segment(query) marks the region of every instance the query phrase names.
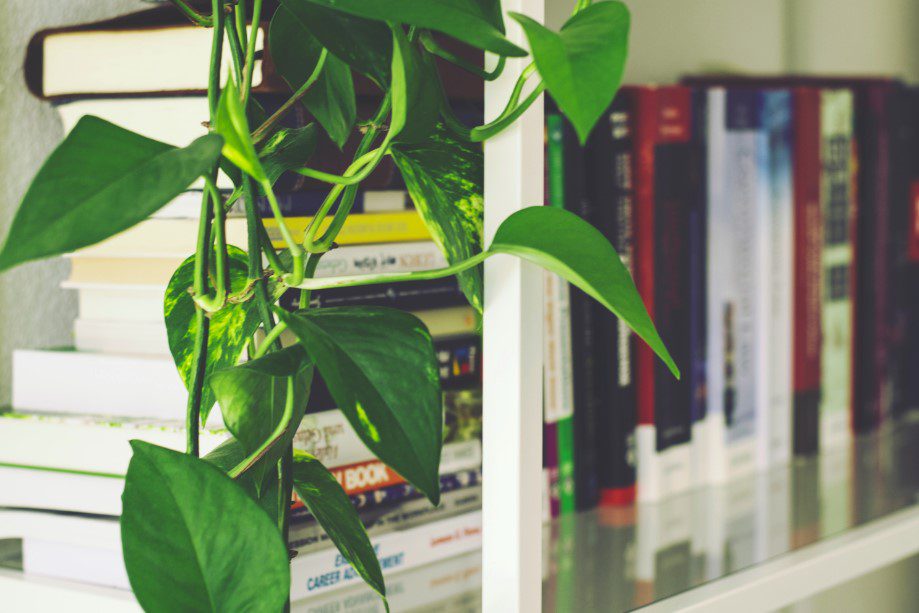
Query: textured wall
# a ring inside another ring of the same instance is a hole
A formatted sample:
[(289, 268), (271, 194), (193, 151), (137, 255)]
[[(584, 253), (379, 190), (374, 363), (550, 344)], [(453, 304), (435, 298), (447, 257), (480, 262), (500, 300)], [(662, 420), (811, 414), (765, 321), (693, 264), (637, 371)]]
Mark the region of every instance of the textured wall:
[[(26, 44), (33, 33), (43, 28), (102, 19), (150, 5), (131, 0), (0, 0), (0, 149), (0, 236), (5, 236), (19, 201), (40, 164), (62, 137), (62, 128), (52, 107), (31, 97), (24, 85), (22, 65)], [(0, 275), (0, 406), (10, 402), (11, 351), (15, 347), (44, 347), (71, 343), (72, 321), (76, 312), (75, 297), (57, 287), (67, 273), (67, 262), (58, 259), (25, 265)]]

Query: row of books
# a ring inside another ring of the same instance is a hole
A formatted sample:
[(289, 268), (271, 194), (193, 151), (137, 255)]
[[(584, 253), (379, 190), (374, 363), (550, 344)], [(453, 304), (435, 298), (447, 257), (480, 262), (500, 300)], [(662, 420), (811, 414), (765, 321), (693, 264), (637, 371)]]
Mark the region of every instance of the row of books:
[(889, 418), (919, 406), (919, 385), (910, 370), (919, 352), (919, 317), (916, 291), (919, 195), (919, 91), (892, 79), (768, 78), (688, 77), (683, 85), (624, 87), (584, 147), (579, 146), (570, 126), (551, 107), (547, 114), (547, 204), (573, 210), (603, 231), (619, 252), (683, 376), (678, 381), (628, 329), (583, 294), (551, 275), (545, 276), (546, 303), (544, 464), (554, 514), (606, 504), (658, 499), (709, 483), (721, 483), (789, 461), (795, 454), (808, 455), (846, 445), (854, 434), (873, 430)]
[[(187, 395), (171, 355), (164, 315), (164, 293), (174, 272), (195, 249), (202, 185), (195, 184), (149, 219), (108, 240), (68, 255), (70, 274), (61, 287), (76, 294), (78, 306), (71, 347), (14, 351), (12, 411), (0, 412), (0, 507), (6, 533), (22, 539), (23, 568), (27, 573), (129, 589), (121, 555), (118, 521), (132, 438), (184, 450), (184, 411)], [(310, 306), (384, 305), (416, 313), (433, 335), (443, 389), (445, 436), (441, 465), (442, 505), (435, 507), (367, 449), (319, 379), (314, 383), (306, 414), (294, 438), (293, 447), (318, 457), (339, 481), (366, 526), (386, 575), (475, 550), (481, 543), (481, 346), (476, 317), (454, 279), (313, 291)], [(85, 114), (95, 115), (154, 139), (180, 146), (207, 132), (206, 68), (198, 74), (194, 50), (204, 44), (201, 56), (206, 63), (210, 32), (186, 23), (173, 7), (165, 6), (109, 21), (37, 33), (27, 53), (26, 78), (34, 94), (52, 101), (67, 133)], [(387, 160), (364, 182), (335, 248), (320, 260), (317, 277), (428, 270), (447, 263), (411, 202), (396, 168)], [(294, 500), (289, 546), (299, 554), (292, 566), (292, 600), (304, 599), (361, 582), (301, 502)], [(326, 194), (323, 185), (294, 175), (280, 177), (275, 189), (289, 225), (298, 241)], [(290, 95), (275, 72), (270, 53), (259, 48), (253, 98), (270, 114)], [(339, 172), (358, 145), (354, 138), (340, 149), (322, 134), (315, 157), (322, 169)], [(216, 407), (201, 432), (201, 454), (207, 454), (228, 437)], [(227, 219), (227, 243), (247, 247), (246, 219), (236, 204)], [(364, 118), (375, 108), (371, 89), (359, 83), (358, 116)], [(270, 238), (278, 240), (276, 223), (264, 201), (256, 204)], [(301, 127), (314, 119), (300, 106), (284, 120), (287, 127)], [(282, 308), (299, 309), (299, 290), (279, 297)], [(231, 189), (228, 177), (219, 177), (218, 188)]]

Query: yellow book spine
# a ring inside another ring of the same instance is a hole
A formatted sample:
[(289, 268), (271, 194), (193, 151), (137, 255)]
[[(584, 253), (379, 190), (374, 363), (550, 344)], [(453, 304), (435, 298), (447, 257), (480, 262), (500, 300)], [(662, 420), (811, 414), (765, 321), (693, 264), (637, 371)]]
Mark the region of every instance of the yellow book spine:
[[(401, 211), (388, 213), (365, 213), (349, 216), (336, 239), (337, 244), (357, 244), (416, 241), (430, 239), (430, 234), (417, 211)], [(312, 218), (308, 217), (287, 218), (287, 225), (297, 243), (302, 243), (305, 231)], [(269, 237), (276, 248), (286, 247), (279, 233), (277, 222), (273, 219), (265, 219), (264, 223)], [(327, 228), (331, 221), (331, 215), (324, 220), (319, 235)]]

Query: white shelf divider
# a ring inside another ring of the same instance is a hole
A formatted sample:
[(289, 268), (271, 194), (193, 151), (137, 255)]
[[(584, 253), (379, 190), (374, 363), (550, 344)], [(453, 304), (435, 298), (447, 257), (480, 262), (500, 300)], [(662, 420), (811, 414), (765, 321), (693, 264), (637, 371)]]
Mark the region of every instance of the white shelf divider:
[[(542, 358), (543, 308), (541, 271), (515, 258), (500, 255), (485, 262), (483, 419), (483, 612), (488, 613), (538, 613), (541, 609), (542, 487)], [(541, 98), (510, 128), (485, 143), (485, 243), (489, 244), (502, 220), (523, 207), (543, 204), (544, 144), (543, 107)], [(509, 60), (501, 77), (485, 84), (485, 119), (495, 118), (502, 111), (519, 76), (530, 58)], [(543, 23), (545, 12), (545, 0), (504, 0), (503, 10), (523, 13)], [(509, 39), (526, 49), (525, 37), (516, 22), (506, 17)]]

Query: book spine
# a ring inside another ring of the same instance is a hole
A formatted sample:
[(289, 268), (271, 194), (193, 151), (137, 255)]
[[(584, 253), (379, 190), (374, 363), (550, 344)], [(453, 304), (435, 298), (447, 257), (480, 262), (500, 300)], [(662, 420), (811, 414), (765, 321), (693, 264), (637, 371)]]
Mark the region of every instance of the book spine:
[(822, 304), (821, 317), (823, 332), (821, 363), (820, 445), (824, 450), (846, 443), (851, 438), (853, 319), (853, 260), (854, 256), (853, 209), (853, 100), (851, 92), (844, 90), (826, 90), (821, 93), (821, 203), (824, 225), (822, 258)]
[(794, 204), (793, 343), (792, 362), (793, 384), (793, 448), (796, 455), (814, 455), (819, 450), (819, 424), (821, 321), (821, 284), (822, 216), (820, 204), (820, 109), (819, 90), (812, 88), (798, 88), (794, 95)]
[[(692, 155), (691, 136), (691, 92), (683, 87), (638, 88), (634, 107), (637, 111), (633, 141), (635, 160), (635, 272), (636, 284), (661, 336), (677, 363), (689, 363), (689, 261), (687, 233), (691, 198), (687, 168)], [(687, 489), (691, 485), (690, 446), (691, 432), (688, 379), (673, 379), (646, 344), (639, 343), (636, 353), (636, 370), (638, 421), (636, 433), (638, 500), (652, 500)]]
[[(464, 305), (465, 299), (454, 276), (438, 279), (392, 283), (385, 283), (352, 287), (312, 290), (308, 307), (313, 308), (320, 308), (344, 306), (382, 306), (404, 310), (420, 310)], [(279, 303), (282, 308), (293, 311), (300, 308), (300, 291), (295, 289), (286, 291), (281, 297)]]
[[(633, 503), (636, 491), (635, 432), (637, 417), (634, 378), (635, 339), (628, 325), (599, 308), (597, 317), (601, 325), (601, 340), (598, 344), (599, 362), (605, 373), (606, 401), (601, 408), (598, 423), (598, 444), (600, 464), (600, 502), (604, 505), (621, 505)], [(588, 144), (589, 150), (590, 192), (599, 212), (599, 227), (616, 250), (626, 269), (633, 274), (633, 208), (632, 99), (629, 91), (621, 91), (607, 114), (605, 123), (595, 131)]]
[[(419, 526), (410, 530), (386, 533), (370, 539), (378, 557), (384, 575), (413, 568), (481, 548), (481, 512), (477, 511)], [(361, 582), (361, 578), (336, 549), (332, 548), (295, 558), (291, 566), (292, 575), (291, 600), (297, 600)]]
[(766, 391), (769, 395), (767, 432), (768, 436), (768, 465), (788, 463), (792, 452), (792, 350), (793, 218), (792, 173), (792, 98), (790, 90), (774, 90), (765, 93), (764, 125), (768, 135), (769, 151), (768, 183), (770, 194), (770, 235), (765, 258), (770, 267), (770, 294), (767, 306), (770, 348)]
[(892, 274), (891, 233), (892, 197), (895, 189), (893, 167), (896, 162), (893, 158), (894, 130), (898, 128), (892, 125), (896, 89), (884, 85), (866, 87), (858, 96), (855, 118), (855, 137), (859, 160), (859, 184), (855, 217), (855, 249), (853, 263), (855, 285), (853, 309), (854, 326), (852, 422), (855, 432), (868, 432), (878, 427), (890, 410), (890, 342), (894, 314), (891, 306)]
[[(557, 344), (557, 357), (555, 361), (559, 376), (558, 395), (550, 398), (548, 421), (555, 424), (557, 439), (558, 493), (560, 513), (570, 513), (576, 509), (576, 495), (573, 416), (576, 401), (572, 338), (571, 294), (569, 285), (558, 277), (555, 277), (558, 289), (556, 296), (555, 320)], [(565, 209), (566, 200), (565, 147), (564, 121), (561, 115), (549, 112), (546, 116), (547, 146), (547, 175), (549, 205)], [(567, 310), (563, 302), (568, 302)], [(570, 370), (571, 376), (565, 376)], [(553, 400), (557, 400), (557, 404), (552, 404)]]
[[(570, 306), (574, 408), (573, 421), (573, 446), (575, 489), (575, 505), (578, 510), (589, 509), (596, 505), (599, 497), (599, 465), (596, 438), (598, 417), (603, 400), (598, 368), (599, 368), (597, 347), (599, 330), (594, 300), (578, 288), (570, 287)], [(584, 149), (578, 142), (573, 127), (564, 119), (562, 126), (562, 146), (564, 177), (563, 206), (592, 225), (596, 225), (597, 212), (587, 195), (584, 166)]]
[[(376, 212), (406, 210), (409, 203), (406, 192), (401, 190), (374, 191), (358, 190), (351, 208), (352, 213)], [(297, 192), (278, 192), (276, 196), (280, 210), (285, 217), (314, 216), (320, 208), (329, 192), (322, 190), (305, 190)], [(152, 215), (155, 219), (198, 219), (200, 212), (201, 200), (203, 193), (199, 190), (190, 190), (182, 193)], [(254, 201), (259, 218), (273, 218), (273, 212), (266, 198), (261, 196)], [(228, 217), (245, 217), (244, 199), (239, 198), (232, 204), (227, 212)], [(229, 190), (223, 190), (224, 198), (230, 195)]]
[(692, 138), (693, 154), (688, 164), (690, 197), (689, 202), (689, 296), (689, 358), (687, 371), (692, 429), (691, 438), (693, 483), (700, 486), (708, 481), (709, 439), (706, 417), (707, 409), (707, 352), (706, 335), (707, 313), (707, 241), (706, 237), (707, 197), (706, 171), (707, 165), (707, 90), (694, 88), (692, 96), (693, 111), (692, 128)]
[[(362, 214), (348, 217), (336, 239), (339, 244), (360, 244), (417, 241), (430, 239), (430, 234), (421, 216), (415, 210), (406, 212)], [(295, 241), (302, 242), (306, 229), (312, 220), (312, 217), (287, 218), (286, 223)], [(264, 223), (267, 234), (273, 245), (278, 248), (286, 247), (275, 219), (265, 219)], [(328, 217), (319, 229), (323, 231), (331, 221)], [(228, 233), (228, 241), (233, 238)]]
[(911, 87), (904, 92), (903, 107), (911, 112), (902, 113), (903, 129), (900, 135), (899, 159), (903, 166), (902, 204), (892, 223), (900, 228), (901, 244), (897, 246), (897, 259), (899, 263), (898, 281), (895, 285), (897, 291), (898, 319), (898, 339), (900, 346), (899, 359), (895, 360), (896, 369), (896, 409), (901, 413), (919, 406), (919, 378), (914, 375), (915, 364), (919, 364), (919, 117), (913, 111), (919, 103), (919, 88)]

